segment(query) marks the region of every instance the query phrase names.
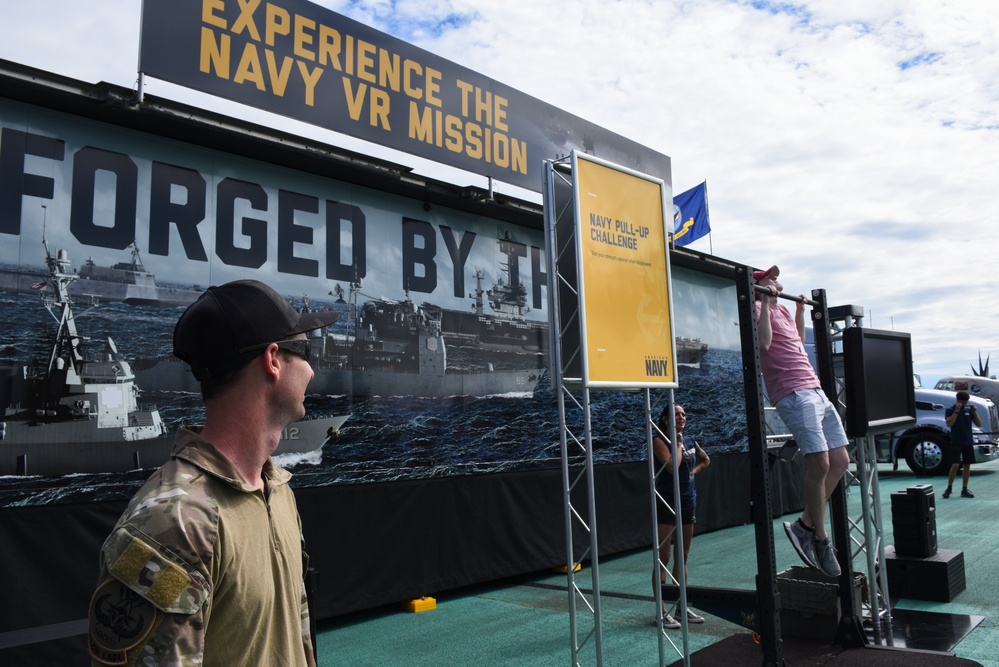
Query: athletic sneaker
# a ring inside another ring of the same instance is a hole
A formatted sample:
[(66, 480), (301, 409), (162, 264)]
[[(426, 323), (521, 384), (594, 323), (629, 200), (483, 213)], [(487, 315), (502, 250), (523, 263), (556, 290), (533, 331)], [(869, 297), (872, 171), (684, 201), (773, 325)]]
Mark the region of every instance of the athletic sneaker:
[(971, 491), (965, 487), (966, 488), (963, 488), (961, 493), (961, 497), (972, 498), (974, 498), (974, 495)]
[(804, 563), (810, 567), (817, 567), (813, 543), (813, 536), (812, 532), (808, 530), (798, 521), (792, 522), (784, 522), (783, 527), (792, 545)]
[(952, 487), (948, 486), (943, 493), (942, 496), (945, 499), (949, 498), (952, 492)]
[(681, 623), (675, 619), (668, 613), (664, 613), (663, 618), (663, 627), (666, 629), (677, 629), (681, 628)]
[(697, 624), (704, 623), (705, 620), (703, 616), (699, 615), (688, 608), (686, 612), (688, 624)]
[(814, 539), (814, 547), (817, 567), (825, 574), (831, 577), (837, 577), (841, 575), (841, 570), (836, 557), (836, 551), (831, 545), (830, 540), (827, 538), (822, 540)]

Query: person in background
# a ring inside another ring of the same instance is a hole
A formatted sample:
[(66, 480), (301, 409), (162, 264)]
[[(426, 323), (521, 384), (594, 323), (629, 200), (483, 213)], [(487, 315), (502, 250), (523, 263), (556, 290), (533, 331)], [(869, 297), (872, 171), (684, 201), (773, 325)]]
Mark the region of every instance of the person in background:
[(204, 426), (183, 426), (178, 430), (170, 460), (154, 473), (132, 499), (102, 548), (100, 580), (89, 610), (89, 648), (94, 665), (168, 665), (178, 667), (252, 665), (315, 666), (304, 580), (306, 560), (298, 510), (289, 482), (291, 474), (275, 465), (270, 457), (280, 443), (283, 428), (305, 415), (305, 390), (313, 376), (306, 333), (337, 321), (336, 312), (299, 313), (271, 288), (257, 281), (242, 280), (208, 288), (181, 316), (174, 330), (174, 354), (189, 364), (201, 387), (206, 409)]
[[(676, 522), (673, 470), (675, 465), (679, 465), (679, 478), (684, 574), (686, 581), (688, 557), (696, 520), (696, 490), (693, 476), (710, 465), (710, 458), (695, 440), (684, 437), (686, 418), (685, 410), (680, 404), (673, 407), (679, 456), (674, 456), (675, 449), (655, 430), (653, 440), (653, 452), (658, 464), (655, 486), (660, 499), (657, 507), (658, 535), (661, 542), (659, 548), (660, 571), (653, 575), (653, 585), (657, 586), (667, 581), (667, 571), (673, 551)], [(662, 611), (664, 628), (679, 629), (682, 624), (672, 616), (664, 603)], [(658, 428), (663, 433), (669, 433), (669, 405), (665, 405), (658, 419)], [(686, 612), (688, 623), (703, 623), (705, 619), (688, 608)], [(679, 581), (679, 558), (674, 558), (672, 571), (673, 581)]]
[(973, 498), (974, 494), (968, 489), (971, 465), (974, 461), (974, 450), (973, 425), (981, 427), (982, 421), (974, 404), (970, 403), (970, 396), (967, 391), (961, 390), (956, 393), (956, 403), (945, 411), (945, 419), (948, 426), (951, 430), (952, 458), (952, 464), (949, 473), (947, 486), (941, 497), (950, 498), (954, 481), (959, 467), (963, 464), (962, 479), (963, 485), (961, 497)]
[(831, 546), (826, 527), (826, 504), (849, 465), (848, 440), (838, 413), (826, 396), (805, 352), (804, 302), (798, 300), (794, 317), (778, 301), (777, 297), (784, 289), (777, 279), (781, 272), (776, 265), (766, 270), (753, 272), (754, 281), (766, 291), (756, 293), (757, 335), (762, 373), (768, 397), (795, 440), (805, 459), (804, 490), (804, 509), (797, 521), (783, 524), (786, 533), (802, 561), (830, 576), (839, 576), (841, 572), (835, 549)]

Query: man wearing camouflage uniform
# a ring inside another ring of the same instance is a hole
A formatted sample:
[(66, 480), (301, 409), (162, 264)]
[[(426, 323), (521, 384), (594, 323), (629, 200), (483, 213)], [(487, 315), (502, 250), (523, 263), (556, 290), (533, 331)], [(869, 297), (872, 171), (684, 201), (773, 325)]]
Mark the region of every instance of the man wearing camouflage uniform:
[(299, 313), (269, 287), (256, 281), (237, 281), (208, 289), (180, 318), (174, 331), (174, 354), (188, 363), (201, 385), (206, 407), (205, 425), (179, 428), (170, 460), (149, 479), (132, 500), (102, 548), (100, 581), (92, 600), (89, 618), (89, 646), (94, 665), (168, 665), (172, 667), (259, 665), (315, 667), (304, 582), (305, 558), (297, 507), (289, 483), (291, 475), (270, 460), (285, 427), (305, 415), (304, 392), (313, 375), (305, 333), (337, 321), (336, 312)]

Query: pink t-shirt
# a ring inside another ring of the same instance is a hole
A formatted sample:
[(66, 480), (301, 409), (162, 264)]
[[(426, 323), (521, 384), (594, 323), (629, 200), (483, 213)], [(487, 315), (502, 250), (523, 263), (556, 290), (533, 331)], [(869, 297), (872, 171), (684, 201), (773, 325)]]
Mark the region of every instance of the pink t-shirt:
[[(821, 384), (810, 363), (800, 338), (792, 315), (782, 304), (770, 304), (769, 310), (772, 333), (772, 343), (767, 351), (760, 350), (761, 366), (766, 389), (771, 405), (775, 405), (783, 398), (798, 390), (820, 388)], [(756, 312), (758, 318), (762, 308), (761, 301), (756, 300)]]

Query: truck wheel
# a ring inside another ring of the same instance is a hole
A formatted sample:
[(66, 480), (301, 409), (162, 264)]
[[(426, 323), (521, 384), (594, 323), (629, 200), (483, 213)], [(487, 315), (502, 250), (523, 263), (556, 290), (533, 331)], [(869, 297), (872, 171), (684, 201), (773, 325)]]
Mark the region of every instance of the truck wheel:
[(911, 446), (906, 449), (906, 460), (909, 467), (917, 476), (934, 476), (944, 474), (950, 467), (950, 458), (947, 452), (948, 439), (941, 434), (925, 433), (910, 438)]

